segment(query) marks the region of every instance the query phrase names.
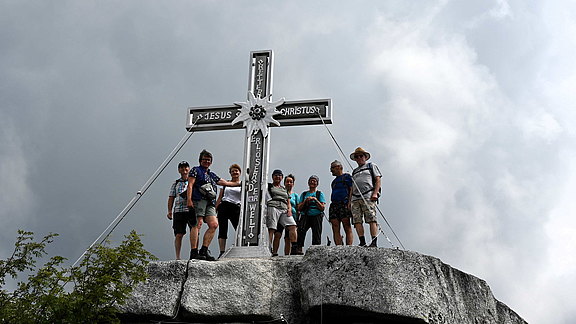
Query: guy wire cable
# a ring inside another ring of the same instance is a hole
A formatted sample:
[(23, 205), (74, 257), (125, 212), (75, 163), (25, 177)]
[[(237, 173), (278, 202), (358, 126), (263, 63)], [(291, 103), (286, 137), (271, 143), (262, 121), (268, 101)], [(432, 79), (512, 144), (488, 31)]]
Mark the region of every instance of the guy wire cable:
[[(329, 134), (338, 150), (341, 156), (351, 169), (354, 170), (354, 168), (348, 160), (342, 149), (332, 133), (322, 118), (319, 111), (316, 112), (319, 118)], [(376, 207), (378, 211), (390, 229), (402, 248), (406, 250), (403, 244), (386, 218), (383, 213), (377, 205)], [(383, 233), (392, 246), (394, 246), (390, 240), (379, 225), (380, 232)], [(358, 186), (354, 180), (355, 187), (359, 190)], [(366, 201), (363, 196), (364, 203)]]
[[(117, 216), (98, 237), (81, 255), (73, 264), (72, 267), (76, 266), (91, 248), (98, 244), (99, 245), (103, 243), (110, 235), (124, 218), (130, 211), (169, 164), (180, 151), (194, 133), (194, 131), (189, 131), (180, 141), (153, 174), (146, 182), (144, 185)], [(202, 117), (199, 116), (190, 128), (192, 129), (195, 125)], [(108, 231), (104, 238), (101, 237)]]
[[(343, 161), (346, 161), (347, 165), (349, 166), (352, 171), (354, 168), (348, 160), (345, 155), (339, 144), (336, 140), (332, 133), (322, 119), (318, 111), (317, 113), (323, 124), (327, 130), (333, 141), (338, 150), (338, 152)], [(394, 248), (396, 247), (390, 239), (382, 229), (378, 223), (379, 233), (375, 236), (377, 237), (381, 234), (383, 234), (391, 246)], [(394, 234), (395, 234), (393, 230), (385, 217), (382, 212), (378, 208), (378, 210), (385, 221), (391, 229)], [(354, 184), (356, 188), (359, 192), (361, 191), (358, 186), (355, 180), (352, 178)], [(361, 197), (364, 202), (367, 206), (367, 202), (365, 197), (361, 196)], [(396, 236), (397, 239), (403, 247), (403, 246), (398, 237)]]

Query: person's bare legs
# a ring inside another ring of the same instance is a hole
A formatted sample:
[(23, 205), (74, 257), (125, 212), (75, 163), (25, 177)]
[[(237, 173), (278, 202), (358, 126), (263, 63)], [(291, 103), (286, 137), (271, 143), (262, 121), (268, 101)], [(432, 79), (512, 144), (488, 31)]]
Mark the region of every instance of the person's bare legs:
[(353, 238), (352, 227), (350, 223), (350, 218), (343, 218), (342, 221), (342, 223), (346, 237), (346, 245), (352, 245), (353, 243)]
[(272, 250), (272, 255), (277, 254), (279, 249), (282, 232), (280, 232), (274, 231), (273, 235)]
[(337, 245), (342, 245), (342, 237), (340, 233), (340, 221), (336, 218), (332, 218), (334, 219), (330, 219), (331, 227), (332, 227), (333, 237), (336, 246)]
[(208, 228), (205, 233), (203, 239), (203, 246), (209, 247), (209, 246), (212, 241), (218, 227), (218, 220), (216, 216), (205, 216), (204, 219), (208, 226)]
[(288, 228), (288, 232), (290, 241), (290, 243), (296, 243), (297, 241), (297, 227), (296, 225), (292, 225), (287, 227)]
[(364, 230), (363, 223), (358, 223), (354, 224), (354, 226), (356, 230), (358, 236), (361, 237), (359, 236), (364, 236)]
[(228, 240), (221, 238), (219, 238), (218, 241), (219, 243), (219, 247), (220, 251), (225, 251), (226, 245), (226, 241)]
[(203, 222), (203, 217), (198, 217), (197, 219), (198, 223), (197, 226), (196, 226), (191, 229), (190, 240), (191, 245), (191, 249), (198, 249), (199, 241), (199, 236)]
[(180, 260), (180, 255), (183, 236), (183, 235), (185, 235), (180, 233), (175, 235), (174, 245), (175, 247), (176, 260)]
[(291, 249), (291, 241), (290, 237), (289, 232), (284, 234), (284, 244), (285, 242), (284, 251), (284, 255), (290, 255)]

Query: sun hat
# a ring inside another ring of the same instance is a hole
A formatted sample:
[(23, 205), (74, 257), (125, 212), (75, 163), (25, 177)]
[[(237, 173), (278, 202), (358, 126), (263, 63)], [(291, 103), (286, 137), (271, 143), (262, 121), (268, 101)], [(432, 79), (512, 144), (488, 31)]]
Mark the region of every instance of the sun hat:
[(363, 148), (359, 147), (354, 151), (354, 152), (350, 154), (350, 159), (353, 160), (354, 160), (354, 156), (358, 154), (364, 154), (366, 156), (366, 160), (369, 160), (371, 156), (369, 152), (365, 151)]

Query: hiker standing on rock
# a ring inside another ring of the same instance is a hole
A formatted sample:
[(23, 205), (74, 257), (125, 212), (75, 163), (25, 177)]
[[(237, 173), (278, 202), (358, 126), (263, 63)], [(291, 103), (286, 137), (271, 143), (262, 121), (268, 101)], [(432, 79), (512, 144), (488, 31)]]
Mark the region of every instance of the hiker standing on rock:
[[(211, 261), (216, 260), (210, 253), (208, 248), (215, 234), (218, 224), (217, 215), (215, 205), (217, 185), (233, 187), (241, 186), (239, 181), (235, 182), (223, 180), (209, 169), (212, 163), (212, 154), (204, 149), (199, 156), (199, 165), (192, 168), (188, 176), (187, 197), (187, 208), (194, 209), (198, 220), (198, 226), (192, 232), (191, 240), (193, 240), (190, 255), (190, 259), (197, 259)], [(200, 252), (197, 248), (199, 232), (202, 225), (203, 221), (208, 224), (208, 228), (204, 235)]]
[(351, 209), (353, 217), (353, 222), (360, 241), (360, 246), (366, 246), (364, 233), (363, 220), (369, 224), (370, 232), (372, 239), (369, 247), (376, 247), (377, 243), (378, 225), (376, 212), (379, 195), (381, 187), (381, 179), (382, 175), (376, 164), (367, 162), (371, 157), (370, 153), (359, 146), (354, 152), (350, 154), (350, 158), (358, 163), (358, 167), (354, 169), (352, 175), (354, 183), (352, 187)]
[(190, 243), (193, 247), (193, 241), (192, 232), (195, 228), (197, 224), (197, 220), (193, 208), (190, 213), (186, 203), (186, 198), (185, 194), (188, 183), (188, 174), (190, 170), (188, 162), (183, 161), (178, 164), (178, 172), (180, 173), (181, 177), (175, 180), (170, 189), (168, 201), (168, 211), (167, 218), (173, 222), (173, 228), (175, 237), (174, 244), (175, 248), (176, 260), (180, 260), (180, 254), (183, 237), (186, 233), (186, 228), (188, 225), (190, 232)]
[(298, 205), (298, 209), (300, 212), (300, 218), (298, 230), (298, 249), (296, 254), (302, 254), (302, 251), (306, 234), (309, 229), (312, 229), (312, 245), (321, 245), (322, 223), (326, 201), (323, 193), (317, 189), (319, 182), (319, 177), (315, 175), (311, 175), (308, 180), (309, 190), (302, 193), (300, 197), (300, 202)]
[(330, 170), (333, 176), (335, 176), (331, 184), (332, 191), (331, 196), (331, 203), (329, 209), (329, 222), (331, 223), (332, 227), (334, 241), (336, 245), (344, 245), (340, 232), (341, 224), (344, 229), (346, 240), (346, 245), (352, 245), (353, 242), (352, 229), (350, 221), (352, 215), (350, 209), (350, 202), (351, 190), (353, 186), (353, 181), (351, 175), (343, 172), (343, 167), (340, 161), (336, 160), (331, 163)]
[(269, 239), (272, 246), (272, 256), (278, 256), (279, 240), (273, 244), (273, 238), (280, 224), (288, 230), (290, 240), (294, 245), (297, 240), (296, 222), (292, 214), (292, 210), (290, 202), (290, 195), (286, 188), (281, 185), (283, 177), (283, 174), (281, 170), (275, 169), (272, 175), (273, 182), (268, 184), (266, 195), (266, 203), (267, 207), (266, 214), (266, 223), (269, 233)]
[[(226, 249), (226, 245), (228, 229), (228, 219), (236, 231), (239, 223), (241, 204), (241, 187), (229, 187), (223, 186), (216, 202), (217, 217), (219, 226), (219, 231), (218, 238), (220, 250), (219, 258), (223, 255)], [(240, 182), (241, 168), (238, 164), (232, 164), (229, 168), (230, 177), (232, 182)]]

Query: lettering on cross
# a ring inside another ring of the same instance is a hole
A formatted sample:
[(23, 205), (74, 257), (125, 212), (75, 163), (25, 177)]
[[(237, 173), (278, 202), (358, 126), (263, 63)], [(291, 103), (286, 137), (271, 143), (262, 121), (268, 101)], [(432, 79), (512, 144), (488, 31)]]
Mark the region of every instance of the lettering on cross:
[(244, 151), (244, 168), (246, 175), (242, 184), (242, 197), (240, 222), (237, 232), (235, 246), (226, 253), (224, 257), (254, 257), (269, 256), (267, 232), (264, 219), (266, 210), (266, 203), (264, 199), (268, 181), (268, 169), (270, 138), (269, 127), (304, 125), (327, 124), (332, 124), (332, 110), (331, 99), (322, 99), (287, 101), (283, 98), (277, 101), (271, 102), (273, 61), (273, 54), (272, 50), (251, 52), (250, 61), (250, 75), (247, 101), (234, 103), (233, 105), (188, 108), (187, 117), (187, 131), (204, 131), (237, 129), (246, 128), (246, 137)]

